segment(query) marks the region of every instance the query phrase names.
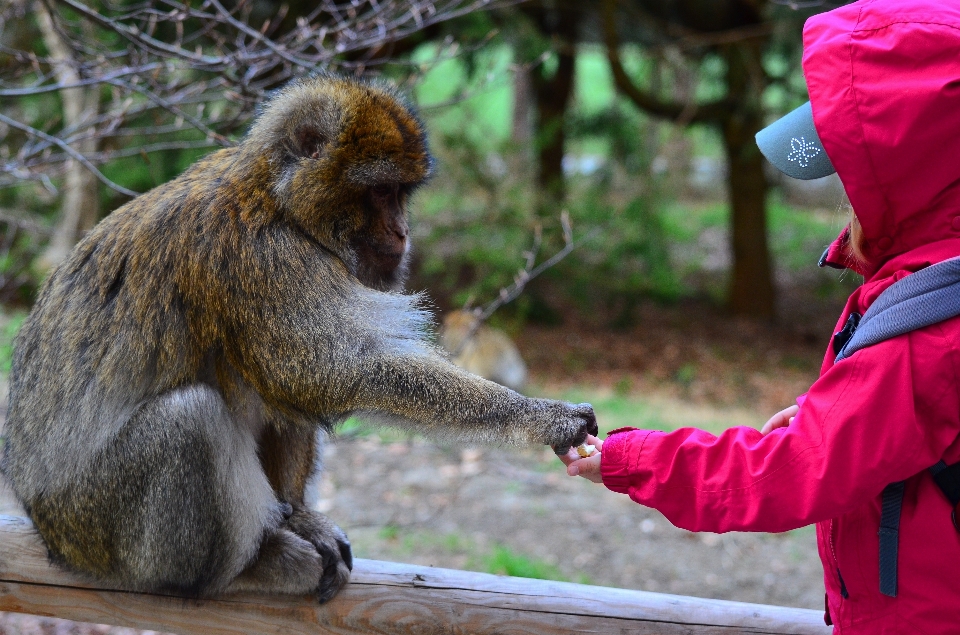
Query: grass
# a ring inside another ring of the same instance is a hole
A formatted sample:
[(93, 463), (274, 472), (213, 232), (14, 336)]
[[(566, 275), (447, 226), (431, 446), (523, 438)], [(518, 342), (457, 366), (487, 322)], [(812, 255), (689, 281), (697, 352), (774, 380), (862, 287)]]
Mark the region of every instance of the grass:
[[(516, 553), (506, 546), (497, 544), (492, 551), (483, 558), (484, 567), (486, 572), (500, 575), (547, 580), (570, 581), (567, 577), (563, 575), (557, 567), (544, 561)], [(582, 584), (590, 584), (589, 578), (581, 574), (576, 581)]]
[[(406, 530), (395, 525), (387, 525), (377, 530), (374, 537), (363, 537), (360, 532), (352, 532), (354, 555), (361, 558), (370, 557), (367, 552), (374, 547), (369, 540), (376, 541), (377, 552), (385, 549), (398, 558), (408, 558), (416, 554), (440, 552), (446, 555), (459, 555), (465, 557), (463, 569), (499, 575), (557, 581), (572, 581), (557, 566), (544, 560), (515, 551), (510, 546), (498, 543), (488, 546), (481, 546), (471, 539), (456, 533), (441, 533), (424, 530)], [(574, 581), (583, 584), (590, 584), (590, 579), (584, 575), (578, 575)]]

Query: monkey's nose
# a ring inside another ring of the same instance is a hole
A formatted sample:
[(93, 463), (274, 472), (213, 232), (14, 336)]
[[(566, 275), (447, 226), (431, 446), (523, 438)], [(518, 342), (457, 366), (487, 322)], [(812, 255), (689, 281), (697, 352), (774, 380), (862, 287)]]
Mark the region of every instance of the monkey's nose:
[(404, 240), (406, 239), (409, 233), (409, 228), (406, 222), (398, 222), (393, 225), (392, 230), (393, 232), (399, 239)]

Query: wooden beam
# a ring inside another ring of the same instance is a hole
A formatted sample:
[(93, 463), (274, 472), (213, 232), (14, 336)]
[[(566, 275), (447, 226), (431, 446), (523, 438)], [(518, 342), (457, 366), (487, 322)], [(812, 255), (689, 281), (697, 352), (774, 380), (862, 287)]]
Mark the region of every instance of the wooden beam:
[(321, 606), (311, 597), (253, 595), (235, 595), (199, 600), (124, 591), (81, 579), (49, 564), (45, 550), (28, 519), (0, 515), (0, 610), (191, 635), (307, 634), (314, 635), (402, 635), (481, 634), (542, 635), (588, 633), (721, 635), (734, 633), (820, 635), (831, 633), (817, 611), (724, 601), (511, 577), (358, 559), (350, 583), (333, 601)]

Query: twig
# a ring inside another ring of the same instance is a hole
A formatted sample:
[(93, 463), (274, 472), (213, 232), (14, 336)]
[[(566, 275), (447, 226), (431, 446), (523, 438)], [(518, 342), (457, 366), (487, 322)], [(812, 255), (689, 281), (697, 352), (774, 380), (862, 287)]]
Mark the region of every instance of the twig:
[(52, 232), (52, 228), (35, 221), (22, 217), (17, 214), (0, 209), (0, 223), (4, 223), (10, 226), (19, 228), (38, 235), (48, 235)]
[(0, 114), (0, 122), (49, 142), (57, 146), (92, 172), (101, 182), (119, 193), (132, 197), (136, 197), (138, 193), (115, 183), (99, 171), (88, 159), (61, 140), (44, 132)]
[(561, 261), (584, 242), (593, 237), (600, 230), (594, 229), (578, 241), (574, 241), (568, 212), (564, 210), (559, 214), (565, 243), (563, 248), (546, 260), (535, 266), (536, 257), (542, 244), (542, 226), (538, 224), (534, 231), (533, 245), (524, 255), (526, 261), (524, 267), (517, 272), (511, 285), (501, 288), (496, 298), (481, 307), (470, 309), (468, 303), (463, 310), (470, 312), (473, 318), (471, 325), (463, 339), (451, 356), (457, 357), (476, 334), (481, 325), (487, 321), (498, 309), (520, 296), (528, 283)]

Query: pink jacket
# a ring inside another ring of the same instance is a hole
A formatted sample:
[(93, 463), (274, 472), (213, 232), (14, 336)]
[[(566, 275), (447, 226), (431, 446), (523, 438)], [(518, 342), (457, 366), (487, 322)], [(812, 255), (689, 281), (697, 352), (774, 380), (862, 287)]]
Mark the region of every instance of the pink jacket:
[[(837, 633), (960, 633), (960, 535), (950, 521), (951, 506), (925, 470), (939, 460), (960, 462), (960, 317), (871, 346), (834, 365), (832, 347), (828, 347), (819, 379), (799, 401), (800, 409), (792, 424), (763, 437), (756, 429), (737, 426), (716, 437), (701, 430), (683, 429), (670, 433), (630, 429), (611, 433), (603, 446), (601, 470), (605, 486), (660, 511), (677, 526), (695, 531), (784, 531), (815, 523), (824, 573), (828, 613)], [(852, 310), (862, 314), (887, 286), (927, 265), (960, 255), (960, 0), (866, 0), (811, 18), (804, 27), (804, 66), (816, 127), (863, 226), (868, 264), (858, 267), (866, 282), (852, 294), (837, 324), (838, 331)], [(907, 479), (900, 527), (898, 597), (892, 598), (879, 594), (878, 534), (881, 492), (888, 483)], [(829, 249), (828, 262), (848, 266), (845, 232)]]

